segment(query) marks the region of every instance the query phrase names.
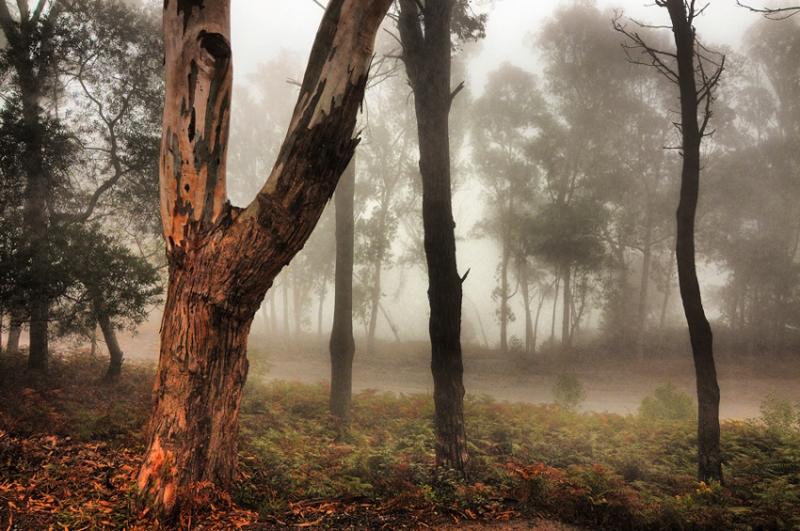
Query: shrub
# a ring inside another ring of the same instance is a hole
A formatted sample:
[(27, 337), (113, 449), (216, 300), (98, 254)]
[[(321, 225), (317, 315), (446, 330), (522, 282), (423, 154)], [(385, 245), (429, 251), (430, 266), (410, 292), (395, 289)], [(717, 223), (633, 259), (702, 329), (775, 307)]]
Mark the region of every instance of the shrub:
[(577, 410), (586, 398), (586, 393), (579, 379), (573, 374), (565, 374), (561, 373), (554, 387), (553, 391), (555, 403), (560, 409), (571, 412)]
[(761, 419), (768, 428), (783, 432), (787, 432), (797, 428), (800, 423), (800, 411), (796, 411), (790, 402), (771, 393), (760, 405)]
[(693, 420), (697, 419), (697, 406), (692, 397), (687, 394), (676, 389), (672, 383), (656, 388), (653, 395), (644, 398), (638, 410), (639, 416), (643, 418), (654, 420)]

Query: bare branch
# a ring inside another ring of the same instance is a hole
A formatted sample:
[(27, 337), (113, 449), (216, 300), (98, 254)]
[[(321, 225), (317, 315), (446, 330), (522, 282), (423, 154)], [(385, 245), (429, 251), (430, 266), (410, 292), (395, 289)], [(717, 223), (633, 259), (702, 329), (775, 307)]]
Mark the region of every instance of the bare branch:
[(753, 12), (763, 14), (764, 17), (773, 20), (783, 20), (800, 13), (800, 6), (793, 6), (781, 8), (757, 8), (744, 4), (740, 0), (736, 0), (737, 5)]

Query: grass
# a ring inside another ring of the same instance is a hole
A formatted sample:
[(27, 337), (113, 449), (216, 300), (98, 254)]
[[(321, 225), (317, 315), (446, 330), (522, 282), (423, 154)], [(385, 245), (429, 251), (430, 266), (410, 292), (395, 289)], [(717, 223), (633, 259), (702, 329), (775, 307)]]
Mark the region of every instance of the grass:
[[(669, 385), (653, 391), (638, 415), (582, 414), (552, 406), (498, 402), (487, 396), (467, 396), (465, 408), (470, 455), (468, 480), (433, 466), (433, 405), (431, 395), (396, 395), (368, 390), (354, 396), (351, 424), (340, 427), (327, 413), (327, 386), (280, 382), (261, 384), (251, 381), (246, 388), (241, 409), (240, 479), (230, 493), (233, 504), (215, 503), (235, 515), (257, 513), (263, 521), (305, 522), (344, 511), (343, 507), (370, 507), (366, 510), (422, 515), (449, 514), (459, 518), (543, 516), (609, 530), (657, 530), (710, 529), (775, 530), (800, 528), (800, 430), (778, 398), (766, 400), (764, 421), (722, 423), (725, 485), (698, 483), (695, 479), (695, 422), (687, 412), (686, 398)], [(0, 524), (7, 524), (8, 502), (20, 507), (19, 492), (41, 510), (46, 522), (77, 528), (101, 529), (134, 528), (143, 521), (129, 509), (133, 481), (143, 448), (143, 430), (149, 414), (153, 367), (126, 366), (122, 381), (116, 388), (96, 384), (104, 369), (102, 362), (80, 354), (53, 361), (52, 376), (45, 379), (25, 375), (22, 358), (0, 357), (0, 503)], [(66, 502), (46, 502), (60, 487), (73, 494)], [(34, 485), (48, 485), (43, 492)]]

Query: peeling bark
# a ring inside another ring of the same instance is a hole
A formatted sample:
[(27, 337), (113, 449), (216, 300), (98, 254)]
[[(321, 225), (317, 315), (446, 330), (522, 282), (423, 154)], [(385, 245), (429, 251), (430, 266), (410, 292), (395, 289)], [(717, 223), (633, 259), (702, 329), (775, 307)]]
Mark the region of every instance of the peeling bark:
[(230, 98), (231, 68), (228, 0), (165, 1), (164, 18), (167, 88), (162, 141), (161, 172), (162, 214), (169, 266), (169, 283), (161, 334), (160, 360), (155, 390), (156, 404), (149, 428), (148, 445), (137, 482), (142, 495), (164, 519), (175, 518), (183, 495), (193, 483), (209, 481), (224, 489), (235, 480), (239, 407), (247, 370), (247, 337), (254, 316), (274, 278), (304, 245), (357, 146), (352, 137), (357, 113), (362, 100), (376, 32), (391, 0), (331, 0), (321, 23), (288, 132), (272, 172), (254, 201), (243, 210), (228, 205), (225, 189), (225, 162)]

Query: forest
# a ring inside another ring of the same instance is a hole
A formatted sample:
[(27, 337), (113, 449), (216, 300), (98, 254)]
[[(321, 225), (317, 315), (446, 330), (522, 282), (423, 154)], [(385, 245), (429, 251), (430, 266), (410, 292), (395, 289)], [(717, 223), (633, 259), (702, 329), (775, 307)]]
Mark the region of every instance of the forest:
[(708, 41), (695, 25), (709, 6), (689, 0), (655, 0), (665, 24), (647, 22), (592, 0), (565, 0), (519, 38), (536, 58), (536, 68), (505, 61), (490, 66), (483, 85), (473, 79), (496, 4), (472, 0), (333, 0), (317, 7), (321, 20), (308, 59), (286, 47), (241, 77), (232, 76), (239, 47), (231, 27), (231, 1), (21, 0), (0, 5), (0, 524), (9, 529), (800, 529), (800, 369), (800, 19), (792, 3), (766, 8), (738, 4), (751, 17), (738, 46)]

